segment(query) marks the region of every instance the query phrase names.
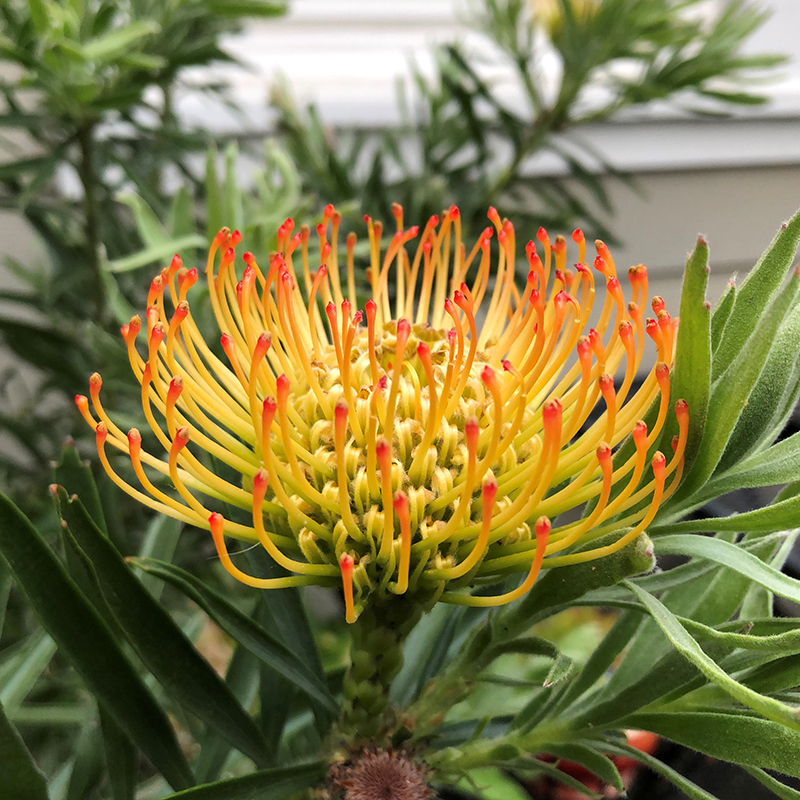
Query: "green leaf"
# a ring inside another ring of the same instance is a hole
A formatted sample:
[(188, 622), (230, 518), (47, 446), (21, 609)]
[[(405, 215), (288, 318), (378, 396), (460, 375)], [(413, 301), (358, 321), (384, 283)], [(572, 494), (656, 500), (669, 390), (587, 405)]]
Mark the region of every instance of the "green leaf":
[(264, 762), (266, 745), (255, 722), (242, 708), (228, 688), (209, 664), (198, 652), (167, 613), (134, 576), (115, 547), (95, 525), (78, 499), (67, 499), (65, 492), (60, 488), (62, 518), (66, 521), (70, 532), (92, 567), (103, 596), (145, 665), (176, 701), (222, 735), (258, 765)]
[[(157, 515), (152, 520), (148, 527), (139, 552), (139, 558), (171, 562), (182, 531), (182, 524), (179, 520), (163, 515)], [(142, 583), (157, 601), (160, 597), (165, 583), (157, 577), (147, 572), (143, 572), (139, 577)]]
[(751, 511), (735, 514), (725, 517), (716, 517), (678, 522), (652, 526), (649, 532), (655, 537), (663, 539), (665, 534), (674, 534), (686, 532), (731, 532), (770, 533), (788, 530), (796, 526), (800, 512), (800, 496), (796, 495), (778, 501), (771, 505)]
[(794, 274), (787, 287), (783, 288), (768, 312), (779, 317), (782, 321), (766, 357), (764, 368), (748, 398), (747, 403), (731, 435), (717, 470), (722, 471), (736, 465), (749, 453), (772, 441), (775, 435), (781, 430), (796, 404), (798, 387), (800, 383), (800, 360), (797, 356), (797, 343), (800, 339), (800, 305), (796, 302), (800, 291), (800, 274)]
[(159, 26), (155, 21), (135, 20), (103, 36), (93, 38), (82, 45), (81, 50), (84, 57), (88, 60), (103, 62), (111, 61), (120, 56), (125, 54), (137, 41), (159, 31)]
[(673, 741), (719, 759), (742, 765), (776, 770), (800, 778), (800, 734), (776, 722), (746, 715), (698, 711), (638, 713), (628, 718), (640, 728), (657, 733)]
[(235, 142), (231, 141), (226, 148), (224, 156), (225, 164), (225, 180), (223, 200), (223, 225), (227, 225), (232, 230), (244, 228), (244, 216), (241, 193), (239, 190), (236, 169), (238, 158), (238, 147)]
[(681, 654), (711, 681), (716, 684), (735, 699), (766, 717), (800, 731), (800, 710), (758, 693), (734, 680), (709, 657), (669, 610), (657, 599), (630, 582), (625, 582), (627, 586), (647, 608), (649, 612), (677, 651)]
[(192, 212), (192, 199), (188, 191), (184, 186), (180, 186), (173, 199), (170, 208), (167, 224), (167, 228), (171, 236), (177, 239), (189, 236), (195, 233), (195, 227)]
[(624, 792), (625, 790), (622, 780), (616, 767), (610, 759), (592, 747), (579, 743), (571, 742), (569, 743), (548, 744), (543, 751), (547, 753), (582, 765), (605, 783), (610, 785), (620, 792)]
[(677, 787), (691, 800), (719, 800), (716, 796), (712, 795), (658, 759), (629, 745), (616, 741), (606, 740), (604, 742), (604, 748), (609, 754), (631, 758), (643, 764), (655, 772), (663, 776)]
[(774, 795), (782, 800), (800, 800), (800, 792), (796, 789), (789, 787), (772, 776), (760, 769), (746, 766), (744, 768), (747, 772), (770, 790)]
[(204, 238), (198, 234), (193, 233), (179, 238), (173, 238), (151, 246), (137, 253), (108, 262), (107, 268), (110, 273), (121, 273), (131, 271), (139, 268), (170, 257), (174, 254), (204, 248), (207, 244)]
[(0, 764), (4, 765), (0, 773), (0, 796), (8, 798), (18, 798), (28, 800), (48, 800), (47, 786), (44, 777), (35, 764), (22, 739), (7, 717), (2, 705), (0, 703)]
[(734, 304), (737, 291), (735, 281), (732, 277), (719, 299), (712, 312), (711, 321), (711, 335), (712, 353), (715, 353), (721, 340), (723, 331), (729, 317)]
[(219, 183), (216, 164), (218, 156), (218, 152), (215, 146), (211, 146), (207, 151), (205, 165), (205, 196), (207, 211), (207, 233), (208, 241), (212, 241), (220, 229), (226, 224), (223, 220), (223, 210), (221, 190)]
[(259, 658), (293, 683), (316, 703), (322, 706), (332, 713), (337, 714), (339, 710), (338, 704), (327, 689), (309, 669), (305, 663), (280, 641), (269, 634), (265, 630), (194, 576), (170, 564), (166, 564), (148, 559), (130, 559), (132, 564), (174, 585), (195, 602), (225, 631)]
[(287, 12), (287, 3), (280, 0), (208, 0), (207, 5), (209, 12), (215, 15), (237, 19), (244, 17), (268, 17), (281, 16)]
[(206, 785), (169, 795), (163, 800), (255, 800), (281, 800), (318, 784), (323, 780), (326, 769), (325, 762), (314, 762), (260, 771), (241, 777)]
[(133, 213), (139, 235), (148, 248), (162, 246), (171, 239), (151, 208), (140, 196), (133, 194), (121, 194), (116, 199), (121, 203), (128, 206)]
[(124, 731), (107, 712), (100, 709), (100, 719), (107, 774), (113, 800), (134, 800), (136, 790), (137, 764), (137, 754), (136, 749), (130, 739)]
[[(708, 243), (700, 236), (693, 251), (687, 260), (682, 287), (675, 365), (670, 388), (670, 401), (673, 406), (677, 399), (684, 399), (689, 405), (689, 434), (684, 457), (685, 469), (688, 473), (698, 451), (705, 427), (711, 380), (711, 315), (705, 300), (708, 277)], [(668, 445), (678, 431), (677, 420), (670, 414), (660, 441)]]
[(77, 494), (88, 513), (103, 533), (108, 535), (100, 496), (89, 464), (81, 460), (73, 441), (69, 439), (62, 448), (61, 459), (54, 469), (54, 481), (58, 484), (63, 486), (69, 494)]
[(23, 661), (16, 666), (8, 681), (4, 683), (0, 692), (0, 704), (5, 707), (7, 713), (12, 716), (20, 706), (31, 691), (51, 660), (57, 648), (55, 641), (50, 636), (44, 635), (28, 653)]
[(755, 555), (721, 539), (692, 535), (661, 536), (656, 544), (661, 554), (683, 555), (715, 561), (741, 574), (758, 583), (771, 591), (796, 603), (800, 602), (800, 583), (765, 563)]
[(496, 767), (489, 767), (469, 771), (469, 780), (463, 780), (460, 785), (467, 789), (477, 788), (480, 792), (481, 800), (530, 800), (530, 794), (516, 781)]
[[(752, 336), (752, 342), (765, 341), (756, 335), (762, 316), (770, 301), (783, 283), (800, 241), (800, 211), (782, 227), (760, 259), (746, 277), (737, 293), (717, 351), (714, 355), (713, 378), (718, 378), (732, 365)], [(753, 349), (761, 350), (760, 346)]]
[(771, 345), (783, 317), (769, 309), (758, 321), (752, 334), (754, 345), (745, 346), (736, 354), (728, 369), (712, 386), (709, 400), (706, 425), (696, 460), (675, 496), (681, 499), (703, 486), (711, 476), (722, 458), (736, 425), (742, 414), (752, 391), (765, 367), (765, 349)]
[(40, 620), (99, 701), (173, 787), (182, 788), (193, 784), (193, 778), (167, 718), (116, 643), (109, 629), (88, 601), (84, 598), (39, 533), (9, 499), (0, 494), (0, 551), (10, 564), (19, 585), (23, 589)]

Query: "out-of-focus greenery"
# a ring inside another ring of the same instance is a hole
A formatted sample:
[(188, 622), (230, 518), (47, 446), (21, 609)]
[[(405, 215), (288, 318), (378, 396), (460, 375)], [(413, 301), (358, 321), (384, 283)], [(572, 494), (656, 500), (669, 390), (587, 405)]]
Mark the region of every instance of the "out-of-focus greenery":
[[(24, 406), (23, 415), (0, 414), (0, 427), (12, 436), (23, 455), (21, 460), (4, 449), (0, 465), (7, 481), (21, 491), (42, 477), (62, 438), (74, 428), (73, 408), (62, 414), (60, 398), (70, 397), (99, 361), (124, 368), (124, 351), (114, 334), (121, 321), (127, 321), (146, 288), (139, 275), (111, 274), (108, 268), (146, 245), (150, 262), (170, 256), (177, 242), (183, 250), (204, 245), (189, 197), (204, 195), (203, 175), (189, 168), (190, 159), (205, 151), (210, 139), (208, 131), (184, 129), (174, 114), (174, 97), (188, 68), (233, 61), (219, 45), (220, 36), (238, 31), (247, 17), (276, 15), (286, 11), (283, 0), (6, 0), (0, 4), (0, 51), (4, 163), (0, 167), (0, 207), (21, 212), (46, 245), (47, 262), (27, 265), (7, 258), (7, 266), (22, 283), (22, 290), (4, 293), (0, 329), (4, 342), (22, 362), (39, 370), (44, 382), (26, 404), (17, 397), (27, 387), (11, 373), (0, 378), (0, 397), (17, 396), (3, 406)], [(224, 86), (209, 79), (204, 84), (194, 80), (190, 89), (224, 100)], [(167, 179), (178, 177), (185, 188), (172, 198), (167, 190)], [(138, 196), (126, 203), (116, 199), (123, 189)], [(163, 230), (155, 219), (166, 220)]]
[[(473, 4), (472, 26), (487, 40), (479, 56), (462, 43), (451, 43), (435, 48), (433, 78), (415, 69), (413, 103), (406, 100), (404, 125), (376, 132), (330, 130), (314, 106), (299, 111), (287, 87), (277, 89), (272, 100), (281, 113), (281, 127), (308, 190), (328, 202), (359, 200), (366, 211), (390, 218), (391, 202), (401, 202), (409, 218), (422, 220), (455, 202), (475, 232), (485, 225), (485, 209), (491, 205), (521, 223), (566, 230), (577, 225), (610, 239), (606, 221), (613, 210), (601, 177), (618, 173), (580, 137), (581, 127), (648, 104), (665, 101), (689, 113), (720, 113), (766, 101), (764, 95), (748, 90), (748, 84), (784, 60), (778, 55), (743, 55), (742, 48), (767, 15), (755, 4), (734, 0), (724, 3), (712, 16), (699, 0), (482, 0)], [(530, 168), (534, 157), (553, 156), (563, 169), (562, 177), (538, 177)], [(492, 74), (508, 73), (501, 84), (483, 77), (487, 50), (493, 52)]]

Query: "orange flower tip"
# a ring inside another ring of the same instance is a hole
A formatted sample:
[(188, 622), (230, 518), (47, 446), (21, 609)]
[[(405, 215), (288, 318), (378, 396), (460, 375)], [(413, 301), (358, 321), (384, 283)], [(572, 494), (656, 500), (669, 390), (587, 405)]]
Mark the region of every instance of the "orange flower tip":
[(102, 378), (99, 373), (95, 372), (89, 378), (90, 387), (94, 389), (99, 391), (102, 386)]
[(379, 239), (382, 233), (383, 229), (383, 223), (379, 221), (375, 221), (373, 224), (373, 229), (375, 236)]
[(454, 346), (457, 338), (457, 334), (456, 329), (452, 328), (447, 331), (448, 342), (452, 346)]
[(515, 369), (514, 368), (510, 361), (506, 359), (504, 359), (501, 363), (505, 372), (511, 372)]
[(325, 223), (321, 223), (316, 226), (317, 234), (321, 237), (325, 236), (326, 234), (327, 225)]
[(231, 234), (231, 242), (230, 240), (231, 247), (236, 247), (242, 240), (242, 235), (239, 230), (234, 230)]
[(664, 362), (658, 362), (655, 369), (656, 377), (660, 385), (664, 381), (669, 378), (669, 366)]
[(223, 256), (223, 262), (227, 264), (233, 262), (235, 258), (235, 252), (233, 248), (229, 246), (226, 250)]
[[(448, 215), (450, 219), (454, 219), (460, 216), (459, 208), (455, 205), (451, 205), (448, 211)], [(438, 222), (438, 217), (437, 220)]]
[(496, 225), (500, 225), (500, 218), (498, 213), (495, 207), (490, 206), (487, 213), (487, 217)]
[(354, 564), (354, 560), (352, 556), (345, 552), (339, 557), (339, 564), (343, 575), (347, 578), (351, 577)]
[(480, 426), (477, 417), (470, 415), (465, 422), (465, 437), (467, 442), (468, 450), (473, 453), (477, 448), (478, 440), (480, 432)]
[(172, 258), (168, 271), (168, 275), (174, 275), (177, 270), (180, 269), (183, 263), (179, 254), (175, 254)]
[(272, 338), (270, 333), (265, 331), (260, 334), (257, 340), (253, 359), (254, 361), (259, 360), (267, 353), (271, 345), (271, 340)]
[[(439, 215), (433, 214), (429, 219), (427, 227), (431, 228), (435, 228), (439, 223)], [(451, 207), (454, 208), (456, 207)]]
[(168, 404), (174, 404), (182, 392), (184, 384), (183, 377), (180, 375), (173, 377), (170, 383), (167, 396), (167, 400)]
[(96, 438), (98, 443), (100, 444), (104, 443), (106, 439), (108, 434), (108, 430), (106, 424), (103, 422), (99, 422), (95, 428), (96, 432)]
[(596, 450), (596, 455), (601, 465), (603, 465), (606, 463), (610, 463), (612, 456), (612, 451), (610, 446), (605, 442), (601, 442), (601, 443)]
[(614, 384), (613, 377), (607, 373), (603, 373), (598, 380), (598, 382), (602, 395), (608, 400), (609, 397), (613, 397), (614, 393)]
[(215, 537), (221, 537), (223, 533), (224, 519), (222, 515), (218, 512), (214, 512), (209, 515), (208, 521), (212, 535)]
[(176, 430), (175, 439), (172, 445), (176, 445), (180, 448), (182, 448), (189, 442), (190, 436), (190, 429), (186, 426), (181, 426)]
[(658, 327), (656, 320), (648, 317), (645, 323), (645, 329), (648, 335), (650, 335), (653, 339), (655, 336), (655, 334)]
[(490, 387), (495, 384), (497, 380), (495, 371), (487, 364), (483, 369), (481, 373), (481, 377), (484, 382)]
[(369, 224), (371, 220), (371, 218), (369, 215), (365, 214), (363, 217), (363, 221), (367, 224)]
[(397, 324), (397, 340), (402, 342), (404, 346), (411, 332), (411, 326), (407, 319), (401, 318)]
[(545, 425), (550, 424), (560, 416), (562, 411), (562, 405), (559, 399), (556, 398), (552, 398), (544, 404), (543, 411), (543, 417)]
[(601, 257), (603, 256), (597, 255), (594, 260), (594, 267), (601, 273), (605, 275), (608, 271), (608, 267), (606, 261)]
[(331, 217), (332, 222), (336, 227), (340, 224), (342, 217), (341, 213), (337, 212), (339, 211), (334, 211), (334, 212)]
[(673, 453), (677, 452), (678, 445), (679, 443), (679, 438), (681, 438), (677, 435), (674, 435), (671, 440), (671, 448), (673, 452)]
[(645, 422), (639, 419), (634, 425), (632, 433), (634, 440), (637, 444), (637, 446), (642, 444), (646, 441), (647, 431), (647, 426)]
[(191, 288), (198, 280), (198, 272), (196, 268), (187, 271), (183, 277), (179, 279), (179, 288), (182, 290)]
[(355, 232), (352, 231), (348, 233), (346, 241), (348, 248), (353, 248), (357, 241), (357, 236)]
[(339, 398), (336, 403), (334, 411), (336, 422), (339, 423), (346, 421), (349, 410), (348, 404), (344, 398)]
[(323, 219), (330, 219), (333, 215), (335, 211), (334, 205), (329, 203), (325, 207), (323, 211)]
[(546, 540), (549, 536), (551, 528), (551, 523), (549, 518), (545, 516), (540, 516), (535, 523), (535, 530), (537, 541), (544, 539)]
[(566, 305), (569, 300), (569, 295), (562, 290), (555, 295), (554, 301), (556, 308), (562, 308)]
[(388, 377), (385, 373), (378, 381), (375, 388), (376, 391), (382, 391), (386, 389), (388, 385)]
[(663, 298), (660, 296), (656, 295), (652, 297), (651, 303), (654, 313), (658, 314), (662, 310), (666, 307)]
[(581, 335), (578, 340), (577, 346), (577, 350), (579, 358), (582, 363), (585, 359), (589, 359), (591, 354), (591, 344), (589, 336), (585, 335)]
[(501, 229), (498, 234), (498, 241), (501, 245), (505, 245), (508, 240), (508, 236), (505, 230)]
[(618, 330), (621, 338), (624, 342), (633, 340), (633, 326), (629, 320), (624, 320), (619, 323)]
[(676, 402), (675, 407), (675, 413), (678, 418), (687, 417), (689, 412), (689, 407), (688, 403), (685, 399), (681, 398)]
[(666, 459), (664, 455), (661, 451), (657, 451), (653, 456), (651, 464), (656, 478), (661, 479), (663, 476), (666, 464)]
[(74, 399), (77, 406), (82, 412), (88, 410), (88, 398), (83, 395), (75, 395)]
[(177, 319), (179, 322), (186, 318), (189, 312), (189, 305), (187, 301), (184, 300), (179, 302), (175, 310), (173, 318)]
[(342, 311), (344, 316), (348, 319), (351, 309), (351, 305), (349, 299), (344, 299), (341, 304)]
[(368, 320), (374, 319), (377, 310), (377, 306), (374, 300), (371, 298), (366, 301), (365, 308)]
[(376, 442), (376, 456), (382, 471), (390, 466), (391, 449), (389, 443), (385, 437), (379, 436)]
[(408, 498), (405, 493), (399, 490), (393, 494), (393, 505), (395, 509), (399, 514), (407, 511), (409, 503)]
[(303, 243), (307, 243), (310, 237), (310, 225), (303, 223), (300, 229), (301, 240)]
[(142, 381), (143, 385), (149, 384), (152, 379), (152, 373), (151, 368), (149, 362), (147, 362), (143, 370)]
[(219, 246), (226, 240), (230, 233), (230, 229), (226, 227), (222, 227), (216, 234), (212, 243), (212, 246)]
[(580, 243), (585, 240), (585, 238), (582, 229), (576, 228), (573, 232), (571, 237), (575, 243)]
[(129, 443), (141, 442), (141, 434), (137, 428), (131, 428), (128, 432), (127, 436)]
[(494, 503), (498, 489), (497, 481), (493, 474), (489, 473), (483, 480), (482, 489), (482, 496), (485, 508)]
[(416, 225), (409, 228), (406, 235), (410, 239), (415, 238), (419, 232), (419, 226)]
[(354, 326), (358, 326), (363, 320), (364, 316), (362, 311), (358, 310), (354, 315), (352, 321)]
[(547, 233), (544, 227), (540, 227), (537, 232), (536, 236), (539, 241), (543, 243), (545, 242), (549, 242), (549, 238)]
[(290, 389), (290, 382), (286, 375), (282, 373), (276, 380), (277, 396), (278, 406), (284, 408), (288, 400), (288, 396)]
[(455, 314), (455, 310), (454, 307), (453, 302), (450, 298), (446, 298), (444, 302), (445, 311), (451, 315)]
[(566, 250), (566, 240), (564, 236), (560, 234), (558, 234), (555, 239), (553, 247), (554, 251), (559, 252), (559, 253)]
[(158, 321), (153, 326), (151, 332), (150, 339), (151, 343), (160, 343), (165, 337), (167, 332), (165, 327), (162, 322)]
[(257, 471), (253, 477), (253, 482), (254, 492), (256, 492), (263, 498), (263, 494), (268, 486), (269, 476), (267, 470), (262, 468)]

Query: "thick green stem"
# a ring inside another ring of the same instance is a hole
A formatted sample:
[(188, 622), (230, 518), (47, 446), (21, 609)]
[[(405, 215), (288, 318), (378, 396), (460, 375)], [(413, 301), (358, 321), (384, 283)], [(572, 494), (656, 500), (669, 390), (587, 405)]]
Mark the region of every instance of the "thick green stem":
[(391, 732), (395, 720), (389, 701), (390, 684), (403, 665), (403, 641), (421, 617), (422, 611), (419, 603), (399, 597), (394, 597), (385, 602), (368, 605), (352, 628), (351, 664), (343, 683), (344, 704), (339, 729), (344, 738), (352, 742), (363, 740), (373, 741)]

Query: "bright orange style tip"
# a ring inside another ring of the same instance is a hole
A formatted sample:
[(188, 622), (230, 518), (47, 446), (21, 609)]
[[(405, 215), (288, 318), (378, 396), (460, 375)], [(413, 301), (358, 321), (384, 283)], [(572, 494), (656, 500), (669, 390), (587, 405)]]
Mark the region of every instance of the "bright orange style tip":
[[(121, 329), (150, 432), (122, 431), (101, 404), (102, 378), (91, 375), (89, 396), (76, 395), (77, 409), (96, 433), (98, 456), (115, 484), (152, 509), (211, 533), (221, 564), (234, 578), (259, 589), (314, 584), (342, 588), (347, 620), (353, 622), (367, 605), (391, 603), (401, 594), (427, 606), (436, 601), (487, 607), (512, 601), (528, 591), (545, 568), (603, 557), (643, 532), (680, 481), (688, 434), (689, 406), (669, 397), (678, 327), (659, 296), (652, 298), (653, 318), (644, 319), (649, 284), (642, 264), (627, 270), (627, 297), (609, 248), (598, 240), (588, 266), (583, 232), (551, 239), (542, 227), (519, 255), (514, 226), (493, 207), (477, 240), (465, 241), (458, 208), (445, 209), (422, 226), (406, 227), (402, 207), (394, 204), (392, 230), (365, 216), (366, 264), (357, 260), (356, 234), (340, 232), (341, 214), (326, 205), (317, 229), (318, 247), (309, 246), (312, 227), (288, 219), (278, 228), (276, 253), (235, 253), (242, 236), (224, 227), (214, 238), (207, 258), (205, 292), (193, 289), (199, 274), (176, 257), (151, 280), (145, 319), (134, 317)], [(288, 574), (283, 578), (261, 578), (241, 571), (226, 548), (232, 539), (259, 544)], [(191, 311), (204, 302), (217, 321), (220, 344), (207, 344)], [(469, 586), (499, 583), (515, 572), (524, 576), (517, 589), (492, 596), (472, 595)], [(593, 549), (592, 540), (619, 530), (615, 543)], [(678, 435), (661, 436), (672, 413), (676, 415)], [(657, 408), (650, 429), (640, 420), (655, 401)], [(614, 457), (628, 438), (633, 446), (626, 458)], [(222, 509), (241, 509), (245, 524)]]

